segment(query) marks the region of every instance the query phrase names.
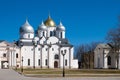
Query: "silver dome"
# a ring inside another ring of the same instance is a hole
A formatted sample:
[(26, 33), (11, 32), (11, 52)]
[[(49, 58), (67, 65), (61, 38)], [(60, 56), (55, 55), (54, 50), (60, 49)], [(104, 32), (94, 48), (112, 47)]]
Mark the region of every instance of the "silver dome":
[(29, 24), (30, 23), (26, 20), (25, 24), (20, 27), (20, 33), (23, 33), (21, 32), (26, 33), (34, 33), (34, 31), (33, 27)]
[(60, 23), (56, 29), (56, 30), (61, 31), (65, 31), (65, 27), (63, 26), (61, 22)]
[(43, 20), (41, 24), (38, 28), (38, 30), (47, 30), (47, 28), (43, 22)]

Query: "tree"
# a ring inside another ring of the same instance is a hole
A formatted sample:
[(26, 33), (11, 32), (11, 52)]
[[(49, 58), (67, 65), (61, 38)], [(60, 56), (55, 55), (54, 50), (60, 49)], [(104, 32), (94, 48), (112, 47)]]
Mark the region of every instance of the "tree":
[(118, 55), (119, 55), (118, 52), (120, 48), (120, 15), (119, 18), (118, 22), (119, 20), (118, 25), (116, 28), (115, 28), (108, 31), (106, 39), (109, 44), (112, 45), (112, 49), (110, 50), (114, 53), (117, 53), (117, 57), (116, 55), (117, 61), (117, 69), (118, 67), (118, 58), (119, 60)]
[[(94, 54), (94, 50), (96, 47), (100, 42), (91, 42), (93, 43), (85, 44), (81, 44), (75, 48), (76, 54), (76, 56), (79, 61), (80, 62), (82, 63), (78, 65), (80, 66), (83, 66), (83, 62), (85, 64), (87, 68), (90, 68), (90, 56), (93, 52)], [(85, 59), (89, 58), (89, 60), (87, 61), (83, 59), (87, 58)], [(88, 56), (84, 54), (86, 54), (90, 55)], [(79, 68), (80, 68), (80, 67), (79, 66)]]

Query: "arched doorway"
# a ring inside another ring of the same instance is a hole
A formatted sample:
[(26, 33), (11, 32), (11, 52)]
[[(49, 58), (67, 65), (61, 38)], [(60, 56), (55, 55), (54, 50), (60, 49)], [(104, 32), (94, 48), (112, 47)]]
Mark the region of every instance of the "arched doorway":
[(54, 68), (58, 68), (58, 62), (56, 60), (54, 63)]
[(8, 61), (1, 61), (2, 66), (1, 64), (2, 69), (8, 69), (9, 68), (8, 65)]

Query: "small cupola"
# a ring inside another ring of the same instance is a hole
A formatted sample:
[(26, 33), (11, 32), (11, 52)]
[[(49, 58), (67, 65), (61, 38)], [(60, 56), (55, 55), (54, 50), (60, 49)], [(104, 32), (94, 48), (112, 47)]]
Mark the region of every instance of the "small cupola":
[(20, 33), (34, 33), (34, 29), (33, 28), (29, 23), (27, 19), (26, 21), (20, 28)]
[(44, 25), (43, 20), (40, 26), (39, 24), (38, 30), (41, 30), (46, 31), (47, 29), (48, 28)]
[(58, 31), (65, 31), (65, 27), (63, 25), (61, 21), (60, 23), (56, 29)]

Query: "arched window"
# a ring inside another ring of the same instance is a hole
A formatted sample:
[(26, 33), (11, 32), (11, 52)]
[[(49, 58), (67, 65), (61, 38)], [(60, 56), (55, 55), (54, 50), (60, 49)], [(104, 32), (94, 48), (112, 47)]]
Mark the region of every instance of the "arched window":
[(4, 52), (3, 57), (6, 57), (6, 54)]
[(108, 56), (108, 65), (111, 65), (111, 58), (112, 57)]
[(46, 58), (45, 63), (46, 67), (48, 64), (48, 60)]
[(28, 34), (28, 38), (30, 38), (30, 34)]
[(50, 36), (52, 36), (52, 31), (50, 31)]
[(64, 37), (62, 35), (62, 31), (60, 34), (61, 38)]
[(45, 36), (45, 32), (43, 30), (43, 36)]
[(28, 66), (30, 66), (30, 59), (28, 59)]
[(67, 58), (65, 61), (65, 66), (67, 66)]
[(38, 64), (40, 67), (40, 59), (38, 59)]
[(59, 55), (57, 53), (54, 57), (54, 59), (59, 59)]
[(18, 53), (16, 53), (16, 58), (18, 58)]

